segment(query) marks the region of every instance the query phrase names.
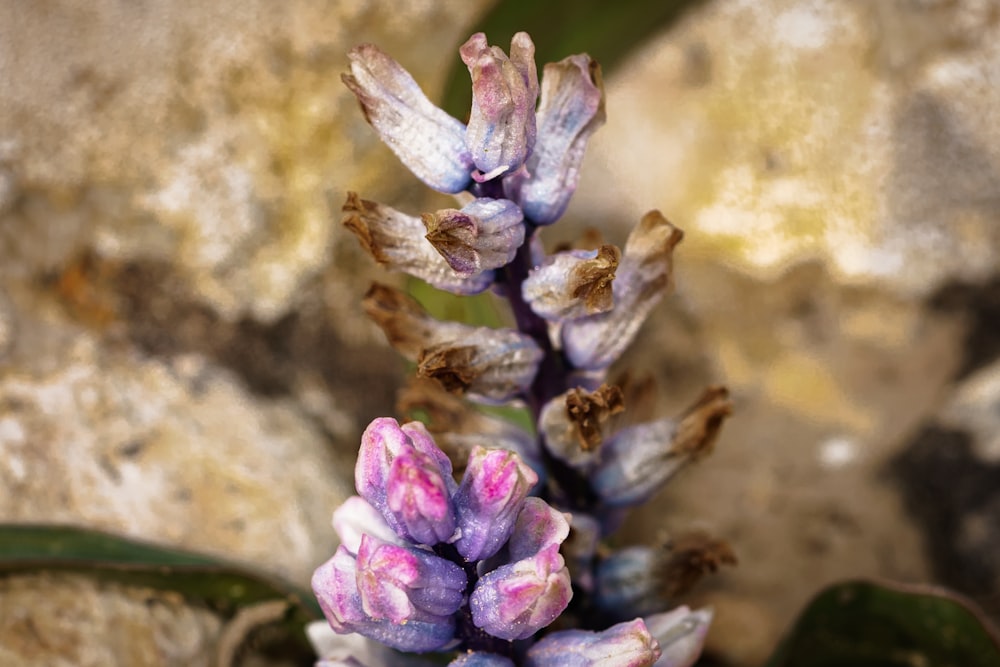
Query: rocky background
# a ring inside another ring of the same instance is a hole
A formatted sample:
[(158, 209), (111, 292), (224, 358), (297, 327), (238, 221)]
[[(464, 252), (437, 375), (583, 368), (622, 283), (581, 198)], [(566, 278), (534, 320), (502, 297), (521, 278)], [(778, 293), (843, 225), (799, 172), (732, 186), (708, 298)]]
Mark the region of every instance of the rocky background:
[[(717, 609), (709, 653), (720, 664), (759, 665), (807, 599), (825, 583), (854, 576), (943, 583), (1000, 612), (1000, 340), (1000, 5), (994, 0), (898, 0), (852, 4), (830, 0), (717, 0), (698, 7), (607, 76), (609, 121), (590, 148), (578, 197), (552, 243), (593, 225), (618, 243), (645, 209), (659, 208), (688, 233), (678, 253), (677, 294), (658, 310), (623, 363), (655, 373), (662, 411), (683, 409), (706, 383), (727, 383), (737, 406), (712, 457), (689, 471), (628, 525), (623, 539), (646, 540), (697, 526), (729, 540), (741, 560), (683, 600)], [(72, 522), (241, 560), (301, 584), (333, 550), (330, 511), (348, 493), (357, 438), (369, 418), (390, 413), (405, 368), (358, 311), (360, 298), (377, 271), (339, 224), (338, 209), (347, 188), (414, 212), (423, 208), (422, 189), (377, 140), (339, 79), (350, 45), (376, 41), (403, 63), (433, 96), (457, 61), (455, 49), (492, 2), (445, 0), (390, 4), (374, 1), (69, 2), (0, 3), (0, 432), (0, 521)], [(218, 617), (172, 600), (64, 575), (0, 579), (0, 664), (211, 665), (226, 632)]]

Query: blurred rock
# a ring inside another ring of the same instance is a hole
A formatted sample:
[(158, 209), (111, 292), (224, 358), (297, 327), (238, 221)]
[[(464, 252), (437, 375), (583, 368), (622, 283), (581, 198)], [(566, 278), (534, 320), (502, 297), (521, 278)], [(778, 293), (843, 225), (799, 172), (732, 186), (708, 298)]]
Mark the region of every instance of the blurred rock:
[(68, 325), (55, 312), (46, 317), (22, 311), (16, 314), (17, 336), (0, 366), (0, 512), (3, 521), (72, 523), (87, 525), (235, 559), (306, 584), (313, 568), (332, 553), (335, 539), (329, 525), (331, 511), (350, 491), (347, 480), (351, 461), (337, 461), (328, 438), (290, 401), (253, 397), (233, 376), (196, 355), (181, 355), (165, 361), (146, 358), (127, 346), (104, 344), (91, 334)]
[(821, 257), (841, 282), (884, 286), (902, 294), (927, 294), (949, 279), (982, 280), (1000, 264), (1000, 97), (1000, 13), (995, 2), (978, 0), (912, 2), (844, 3), (831, 0), (742, 0), (710, 3), (644, 48), (608, 80), (608, 125), (596, 135), (571, 212), (589, 221), (637, 219), (648, 208), (660, 208), (687, 232), (685, 253), (696, 258), (720, 258), (758, 278), (774, 278), (792, 264)]
[(0, 664), (30, 667), (207, 667), (216, 665), (216, 649), (222, 629), (221, 620), (208, 610), (187, 606), (182, 599), (151, 591), (95, 582), (83, 576), (62, 574), (41, 574), (9, 577), (0, 580)]
[(292, 308), (299, 288), (330, 261), (339, 215), (326, 204), (331, 192), (338, 205), (344, 189), (360, 189), (374, 197), (398, 194), (415, 182), (368, 129), (354, 99), (339, 79), (347, 67), (346, 51), (361, 41), (376, 41), (402, 61), (431, 93), (440, 85), (467, 24), (487, 1), (386, 4), (374, 1), (212, 2), (133, 3), (102, 0), (82, 6), (68, 2), (0, 6), (0, 66), (5, 84), (0, 116), (0, 276), (20, 275), (54, 267), (87, 246), (116, 259), (150, 258), (169, 261), (188, 278), (198, 296), (230, 320), (246, 314), (272, 322)]

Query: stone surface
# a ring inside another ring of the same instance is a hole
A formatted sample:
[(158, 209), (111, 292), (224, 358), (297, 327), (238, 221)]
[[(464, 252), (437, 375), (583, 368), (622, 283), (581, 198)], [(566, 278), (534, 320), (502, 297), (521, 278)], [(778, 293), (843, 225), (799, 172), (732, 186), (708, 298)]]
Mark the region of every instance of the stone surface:
[(109, 257), (169, 259), (186, 276), (202, 299), (232, 320), (245, 313), (271, 322), (290, 310), (302, 285), (330, 262), (339, 216), (326, 202), (329, 193), (338, 207), (345, 189), (360, 189), (374, 197), (397, 193), (415, 183), (368, 129), (354, 99), (338, 78), (347, 68), (346, 52), (359, 41), (374, 41), (393, 53), (431, 93), (439, 86), (454, 55), (448, 45), (461, 43), (464, 25), (488, 3), (455, 0), (387, 5), (373, 0), (309, 2), (146, 3), (140, 7), (118, 0), (102, 0), (82, 6), (68, 2), (0, 6), (0, 76), (6, 84), (0, 114), (0, 268), (3, 276), (56, 266), (82, 247), (92, 247)]
[(701, 257), (720, 257), (758, 277), (773, 278), (792, 264), (811, 258), (823, 258), (841, 282), (882, 285), (900, 293), (927, 294), (949, 279), (983, 280), (1000, 264), (1000, 125), (993, 121), (1000, 113), (1000, 12), (995, 2), (977, 0), (912, 2), (845, 3), (828, 0), (711, 2), (642, 49), (608, 80), (608, 125), (596, 135), (571, 212), (592, 221), (634, 219), (648, 208), (661, 208), (688, 233), (687, 253)]
[(97, 583), (87, 577), (63, 574), (18, 575), (0, 580), (0, 664), (31, 667), (208, 667), (216, 664), (216, 649), (222, 629), (221, 620), (207, 610), (186, 606), (182, 600), (147, 590)]

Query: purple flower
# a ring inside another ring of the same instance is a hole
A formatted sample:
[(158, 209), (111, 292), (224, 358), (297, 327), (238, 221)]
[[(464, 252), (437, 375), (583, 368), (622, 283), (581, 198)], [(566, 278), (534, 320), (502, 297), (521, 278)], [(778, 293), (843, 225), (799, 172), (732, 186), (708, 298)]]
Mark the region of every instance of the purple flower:
[(587, 55), (579, 54), (545, 66), (542, 82), (540, 103), (537, 112), (537, 139), (534, 150), (525, 164), (525, 169), (515, 173), (503, 181), (506, 195), (521, 207), (527, 218), (538, 224), (550, 224), (562, 216), (577, 185), (580, 166), (589, 136), (605, 122), (604, 94), (599, 65)]
[(388, 619), (396, 624), (419, 620), (441, 623), (460, 608), (467, 583), (466, 575), (460, 567), (431, 553), (416, 548), (399, 546), (364, 535), (357, 556), (357, 583), (364, 611), (373, 619)]
[(426, 238), (456, 272), (462, 275), (474, 275), (486, 270), (501, 268), (511, 262), (524, 240), (523, 212), (513, 202), (503, 199), (479, 198), (472, 201), (460, 210), (446, 209), (423, 215), (423, 221), (427, 231)]
[(468, 561), (482, 560), (493, 555), (507, 542), (528, 492), (537, 482), (537, 475), (515, 453), (504, 450), (489, 450), (477, 446), (470, 455), (466, 471), (454, 499), (461, 536), (454, 542), (458, 552)]
[(403, 452), (393, 460), (387, 482), (387, 510), (393, 519), (389, 524), (396, 527), (399, 535), (416, 543), (432, 546), (450, 540), (455, 530), (456, 522), (449, 489), (439, 465), (428, 455), (414, 449)]
[(518, 515), (508, 545), (508, 552), (511, 560), (520, 560), (531, 557), (550, 546), (562, 544), (569, 534), (570, 527), (565, 514), (553, 508), (540, 498), (528, 497), (524, 502)]
[(473, 99), (466, 140), (474, 162), (480, 174), (473, 174), (477, 180), (485, 181), (517, 169), (531, 152), (535, 141), (536, 130), (535, 107), (539, 87), (534, 59), (534, 45), (527, 33), (519, 32), (513, 36), (509, 59), (499, 47), (490, 47), (483, 32), (473, 35), (460, 49), (461, 58), (468, 68), (472, 79)]
[(432, 622), (416, 620), (405, 623), (395, 623), (389, 620), (372, 618), (365, 612), (357, 583), (357, 558), (341, 545), (332, 558), (316, 570), (312, 579), (312, 588), (330, 625), (336, 632), (343, 633), (355, 632), (399, 650), (415, 652), (424, 652), (439, 649), (451, 642), (454, 636), (455, 625), (453, 617), (449, 617)]
[[(358, 493), (382, 514), (389, 526), (402, 537), (410, 537), (410, 527), (427, 537), (444, 533), (449, 536), (454, 529), (454, 519), (446, 500), (455, 487), (451, 463), (435, 444), (422, 423), (412, 422), (400, 426), (396, 420), (389, 418), (378, 418), (372, 422), (364, 432), (355, 471), (355, 482)], [(397, 460), (401, 457), (405, 460), (397, 465)]]
[(608, 628), (601, 632), (574, 630), (555, 632), (545, 637), (531, 647), (526, 654), (525, 667), (550, 667), (554, 665), (561, 667), (652, 667), (661, 653), (657, 642), (640, 618)]
[(410, 170), (432, 189), (447, 193), (457, 193), (465, 189), (471, 181), (472, 158), (465, 144), (466, 126), (430, 102), (411, 75), (389, 56), (372, 44), (364, 44), (353, 49), (349, 54), (351, 62), (351, 74), (342, 75), (343, 81), (359, 100), (366, 118), (381, 138)]
[(474, 624), (491, 635), (508, 640), (526, 639), (556, 619), (568, 605), (572, 595), (569, 575), (557, 544), (553, 544), (532, 557), (504, 565), (484, 575), (477, 584), (469, 600)]

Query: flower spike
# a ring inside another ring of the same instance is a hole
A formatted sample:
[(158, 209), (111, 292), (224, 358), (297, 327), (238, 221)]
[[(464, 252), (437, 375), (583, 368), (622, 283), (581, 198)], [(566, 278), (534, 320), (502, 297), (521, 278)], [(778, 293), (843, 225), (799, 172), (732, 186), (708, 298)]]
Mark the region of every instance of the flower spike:
[(462, 123), (431, 103), (411, 75), (394, 60), (374, 45), (364, 44), (349, 52), (351, 74), (342, 75), (343, 81), (359, 100), (366, 118), (382, 139), (414, 174), (433, 189), (450, 194), (461, 192), (470, 184), (473, 162), (465, 144), (466, 128)]

